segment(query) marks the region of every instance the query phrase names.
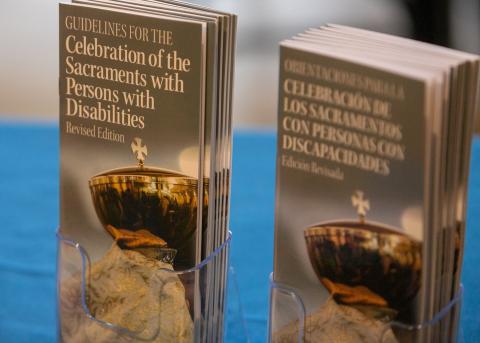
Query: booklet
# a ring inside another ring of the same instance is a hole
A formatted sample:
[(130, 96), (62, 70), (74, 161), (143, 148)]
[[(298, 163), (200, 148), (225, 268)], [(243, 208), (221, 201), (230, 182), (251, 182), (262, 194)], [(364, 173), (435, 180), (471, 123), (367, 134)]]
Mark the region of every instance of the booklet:
[[(311, 29), (281, 43), (279, 84), (275, 234), (274, 282), (294, 291), (304, 305), (304, 312), (296, 318), (280, 300), (272, 300), (272, 342), (297, 341), (300, 334), (306, 342), (334, 341), (341, 330), (345, 342), (397, 341), (402, 342), (437, 342), (452, 339), (458, 318), (453, 312), (439, 325), (423, 330), (403, 330), (388, 323), (395, 322), (408, 326), (427, 322), (446, 306), (458, 292), (465, 221), (465, 209), (470, 145), (474, 116), (478, 109), (479, 60), (476, 56), (406, 39), (338, 25), (327, 25), (318, 29)], [(304, 323), (303, 334), (299, 328), (300, 321)]]
[[(59, 249), (60, 337), (62, 341), (86, 341), (95, 334), (96, 342), (114, 342), (125, 334), (139, 340), (179, 342), (202, 338), (220, 339), (223, 326), (209, 323), (223, 312), (227, 261), (223, 256), (204, 272), (184, 272), (194, 268), (211, 255), (228, 237), (228, 201), (231, 161), (231, 101), (236, 19), (234, 15), (176, 1), (139, 1), (79, 0), (59, 6), (60, 50), (60, 220), (59, 237), (80, 247), (89, 264), (75, 274), (66, 272), (75, 252), (68, 249)], [(158, 268), (174, 271), (173, 288), (165, 294), (168, 306), (158, 303), (159, 289), (167, 289), (165, 277), (158, 274)], [(114, 328), (112, 333), (103, 327)]]

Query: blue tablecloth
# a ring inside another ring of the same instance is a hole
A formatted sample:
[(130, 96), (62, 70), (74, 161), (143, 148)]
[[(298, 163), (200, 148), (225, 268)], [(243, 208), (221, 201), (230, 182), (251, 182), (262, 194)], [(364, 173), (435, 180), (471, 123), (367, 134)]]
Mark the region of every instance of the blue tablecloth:
[[(0, 172), (0, 217), (2, 225), (0, 240), (0, 343), (33, 343), (54, 342), (56, 335), (55, 287), (56, 249), (55, 231), (58, 224), (58, 129), (54, 126), (1, 123), (0, 128), (0, 154), (2, 161)], [(251, 342), (265, 342), (268, 312), (269, 274), (272, 268), (273, 254), (273, 223), (275, 168), (275, 132), (237, 131), (234, 136), (234, 148), (231, 211), (231, 226), (234, 236), (232, 246), (231, 263), (235, 267), (238, 287), (248, 332)], [(462, 325), (465, 342), (480, 342), (480, 237), (477, 233), (480, 205), (480, 139), (476, 138), (474, 145), (469, 195), (468, 229), (466, 242), (463, 277), (465, 292), (462, 315)]]

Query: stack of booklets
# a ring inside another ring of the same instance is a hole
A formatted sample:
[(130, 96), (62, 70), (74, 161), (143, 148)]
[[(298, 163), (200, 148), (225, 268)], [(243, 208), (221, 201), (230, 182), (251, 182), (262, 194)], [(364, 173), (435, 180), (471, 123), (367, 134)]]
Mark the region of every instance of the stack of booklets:
[(229, 240), (228, 225), (232, 133), (231, 128), (232, 90), (236, 27), (235, 15), (177, 1), (165, 0), (76, 0), (59, 6), (60, 71), (60, 191), (59, 308), (60, 318), (59, 333), (61, 342), (222, 342), (228, 249), (218, 250)]
[(274, 297), (272, 304), (272, 340), (276, 342), (297, 342), (299, 333), (308, 342), (454, 342), (458, 326), (458, 307), (447, 307), (461, 290), (460, 279), (465, 228), (470, 149), (475, 115), (479, 109), (479, 56), (402, 38), (338, 25), (326, 25), (303, 33), (281, 43), (280, 56), (274, 282), (295, 292), (306, 310), (298, 318)]

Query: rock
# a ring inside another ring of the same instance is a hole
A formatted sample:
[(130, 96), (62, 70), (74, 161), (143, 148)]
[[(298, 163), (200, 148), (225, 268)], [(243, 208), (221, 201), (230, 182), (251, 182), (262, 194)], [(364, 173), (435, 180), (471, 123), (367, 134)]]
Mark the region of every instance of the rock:
[(63, 342), (74, 343), (112, 343), (135, 342), (168, 343), (186, 343), (193, 342), (193, 322), (190, 315), (184, 286), (176, 274), (161, 269), (173, 270), (170, 264), (151, 258), (133, 250), (122, 250), (114, 243), (105, 256), (91, 265), (90, 271), (86, 273), (86, 301), (91, 314), (98, 320), (114, 324), (117, 328), (109, 328), (88, 317), (82, 306), (81, 293), (81, 274), (77, 273), (60, 283), (61, 338)]
[(273, 333), (273, 343), (296, 343), (300, 342), (305, 343), (370, 343), (374, 342), (385, 343), (398, 343), (388, 324), (382, 321), (369, 318), (356, 309), (349, 306), (339, 305), (330, 297), (329, 300), (317, 310), (306, 317), (305, 321), (304, 340), (299, 339), (299, 321), (294, 321), (286, 325), (277, 331)]

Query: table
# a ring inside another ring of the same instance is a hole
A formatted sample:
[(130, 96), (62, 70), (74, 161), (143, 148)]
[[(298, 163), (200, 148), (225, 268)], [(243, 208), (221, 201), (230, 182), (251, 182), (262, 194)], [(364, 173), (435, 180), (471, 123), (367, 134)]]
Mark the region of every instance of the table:
[[(58, 128), (52, 125), (2, 122), (0, 126), (0, 153), (3, 163), (0, 173), (0, 217), (2, 224), (0, 244), (0, 343), (40, 343), (55, 342), (56, 332), (56, 282), (55, 278), (56, 260), (56, 244), (55, 233), (58, 223)], [(234, 267), (250, 342), (265, 342), (268, 313), (269, 275), (273, 262), (273, 228), (276, 138), (274, 131), (238, 130), (234, 136), (231, 211), (230, 223), (233, 234), (231, 261)], [(480, 270), (480, 236), (478, 232), (478, 215), (480, 207), (480, 139), (475, 137), (469, 193), (468, 227), (463, 276), (465, 291), (462, 318), (462, 325), (465, 342), (477, 342), (480, 338)], [(231, 343), (241, 342), (234, 339)]]

